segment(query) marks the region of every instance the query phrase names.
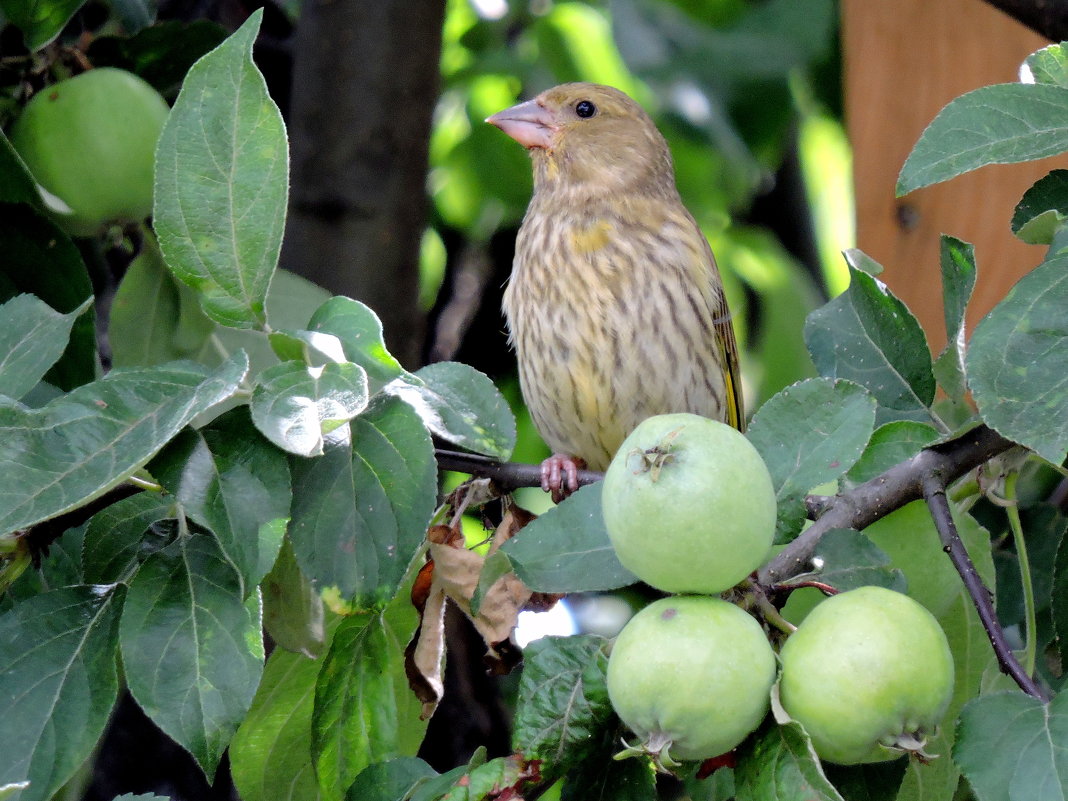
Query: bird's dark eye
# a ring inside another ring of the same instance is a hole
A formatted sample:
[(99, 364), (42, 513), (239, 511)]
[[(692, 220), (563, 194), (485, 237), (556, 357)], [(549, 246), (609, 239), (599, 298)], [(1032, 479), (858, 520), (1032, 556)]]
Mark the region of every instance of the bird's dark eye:
[(588, 118), (593, 117), (597, 110), (595, 105), (591, 102), (587, 100), (580, 100), (575, 106), (575, 113), (581, 118)]

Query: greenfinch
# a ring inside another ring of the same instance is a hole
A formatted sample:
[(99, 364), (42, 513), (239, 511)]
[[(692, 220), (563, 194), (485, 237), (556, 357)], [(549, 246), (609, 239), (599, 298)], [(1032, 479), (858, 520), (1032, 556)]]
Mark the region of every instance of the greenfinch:
[(539, 433), (556, 454), (542, 464), (542, 486), (558, 500), (578, 487), (578, 468), (605, 469), (624, 438), (645, 418), (662, 413), (691, 412), (745, 428), (736, 341), (720, 277), (711, 248), (677, 191), (669, 146), (648, 115), (634, 100), (615, 88), (587, 83), (571, 83), (558, 86), (486, 119), (530, 151), (535, 189), (518, 234), (512, 272), (502, 300), (511, 340), (517, 354), (522, 393)]

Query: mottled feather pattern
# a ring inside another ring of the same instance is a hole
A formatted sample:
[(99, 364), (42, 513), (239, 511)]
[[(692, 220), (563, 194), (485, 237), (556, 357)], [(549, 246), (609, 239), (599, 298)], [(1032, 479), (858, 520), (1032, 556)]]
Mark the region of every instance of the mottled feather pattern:
[[(726, 308), (708, 246), (698, 228), (680, 204), (667, 215), (641, 198), (599, 209), (587, 207), (582, 218), (551, 214), (551, 209), (562, 207), (548, 192), (533, 203), (517, 244), (515, 267), (505, 295), (505, 308), (519, 361), (523, 393), (536, 425), (552, 449), (582, 456), (592, 469), (604, 469), (625, 436), (645, 417), (668, 411), (688, 411), (719, 419), (725, 419), (724, 352), (718, 347), (715, 321), (726, 319)], [(601, 248), (577, 247), (592, 225), (604, 224), (615, 233)]]
[(606, 118), (597, 125), (562, 127), (551, 148), (532, 148), (536, 189), (518, 235), (512, 275), (504, 295), (504, 308), (518, 359), (523, 394), (538, 430), (553, 450), (583, 458), (591, 469), (605, 469), (620, 443), (641, 420), (659, 413), (688, 411), (742, 426), (737, 374), (737, 350), (719, 275), (709, 245), (677, 194), (669, 151), (661, 135), (637, 105), (616, 90), (582, 84), (561, 86), (541, 96), (550, 108), (574, 102), (574, 98), (592, 97)]

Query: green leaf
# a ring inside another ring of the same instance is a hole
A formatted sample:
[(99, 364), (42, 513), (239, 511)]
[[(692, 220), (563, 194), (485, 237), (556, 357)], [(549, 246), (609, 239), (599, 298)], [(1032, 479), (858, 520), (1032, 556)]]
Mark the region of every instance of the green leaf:
[[(481, 746), (476, 751), (469, 764), (459, 766), (439, 776), (430, 778), (416, 785), (410, 795), (404, 797), (402, 801), (440, 801), (449, 790), (473, 768), (485, 763), (485, 746)], [(364, 801), (362, 797), (351, 792), (346, 795), (346, 801)]]
[(267, 661), (260, 683), (248, 712), (230, 746), (231, 771), (235, 784), (243, 801), (318, 801), (320, 796), (311, 758), (311, 724), (316, 682), (323, 660), (315, 660), (281, 649), (275, 649)]
[(396, 595), (385, 608), (382, 619), (392, 652), (398, 654), (398, 659), (389, 661), (389, 666), (393, 673), (394, 703), (397, 711), (398, 729), (396, 748), (400, 754), (414, 756), (420, 750), (427, 730), (428, 720), (422, 718), (423, 705), (411, 690), (403, 656), (407, 645), (413, 638), (421, 622), (421, 616), (411, 602), (412, 589), (422, 564), (413, 564)]
[(976, 267), (973, 245), (943, 234), (940, 241), (940, 260), (942, 280), (944, 316), (948, 343), (934, 365), (934, 375), (949, 397), (961, 402), (967, 390), (965, 366), (965, 319), (967, 308), (976, 280)]
[(841, 591), (869, 585), (876, 585), (904, 593), (907, 586), (904, 574), (900, 569), (893, 567), (890, 557), (875, 545), (869, 537), (850, 529), (834, 529), (827, 532), (821, 537), (813, 558), (814, 563), (819, 565), (818, 578)]
[(372, 764), (360, 773), (345, 795), (346, 801), (402, 801), (411, 797), (412, 792), (419, 786), (431, 779), (437, 778), (439, 774), (421, 759), (414, 757), (402, 757)]
[(807, 737), (799, 724), (792, 722), (782, 725), (770, 724), (763, 727), (741, 747), (735, 772), (736, 801), (765, 801), (769, 799), (805, 799), (809, 801), (843, 801), (842, 797), (826, 777)]
[(21, 294), (0, 306), (0, 394), (17, 400), (31, 390), (60, 358), (67, 345), (73, 325), (78, 317), (92, 306), (91, 301), (86, 301), (75, 311), (65, 315), (57, 312), (33, 295)]
[(311, 366), (319, 366), (329, 363), (347, 362), (340, 340), (335, 335), (303, 330), (273, 330), (268, 337), (271, 347), (277, 356), (284, 361), (299, 361)]
[(1034, 184), (1028, 189), (1015, 209), (1011, 223), (1011, 229), (1016, 236), (1028, 244), (1051, 244), (1057, 231), (1068, 216), (1068, 170), (1060, 169), (1052, 171)]
[(0, 698), (0, 736), (4, 745), (4, 757), (0, 762), (0, 786), (27, 780), (32, 784), (18, 797), (23, 801), (49, 800), (90, 755), (105, 727), (119, 690), (116, 666), (117, 625), (123, 601), (124, 587), (71, 586), (41, 594), (17, 604), (14, 609), (0, 617), (0, 685), (5, 689)]
[(1057, 636), (1056, 647), (1061, 656), (1062, 664), (1068, 664), (1068, 537), (1061, 541), (1055, 557), (1051, 595), (1053, 626)]
[(804, 337), (817, 369), (823, 377), (848, 379), (865, 387), (879, 403), (877, 422), (881, 424), (895, 419), (930, 420), (928, 408), (933, 401), (936, 389), (926, 338), (917, 320), (902, 302), (875, 278), (857, 267), (863, 254), (856, 250), (845, 253), (850, 264), (851, 283), (846, 291), (809, 315), (804, 328)]
[[(1053, 595), (1057, 556), (1065, 536), (1068, 521), (1055, 506), (1044, 503), (1035, 503), (1021, 511), (1022, 527), (1027, 539), (1027, 547), (1030, 565), (1030, 580), (1036, 604), (1036, 611), (1040, 613), (1062, 600)], [(1025, 618), (1025, 605), (1019, 560), (1014, 552), (998, 551), (997, 556), (999, 569), (997, 599), (998, 617), (1004, 627), (1023, 623)], [(1039, 648), (1043, 645), (1040, 639)]]
[(375, 312), (361, 302), (346, 297), (336, 296), (326, 301), (314, 312), (307, 326), (310, 331), (333, 335), (340, 340), (346, 359), (362, 366), (367, 373), (371, 395), (376, 394), (382, 387), (405, 373), (400, 364), (387, 350), (384, 341), (381, 323)]
[[(73, 313), (94, 296), (92, 286), (80, 253), (68, 236), (52, 222), (27, 205), (5, 205), (0, 205), (0, 242), (4, 242), (3, 257), (0, 261), (0, 301), (5, 301), (17, 294), (28, 293), (35, 295), (55, 310), (64, 314)], [(46, 380), (64, 390), (70, 390), (95, 379), (97, 369), (97, 349), (94, 313), (92, 309), (78, 317), (73, 325), (69, 342), (60, 361), (46, 374)]]
[(1051, 462), (1062, 463), (1068, 449), (1068, 316), (1063, 312), (1068, 306), (1068, 255), (1048, 259), (1019, 281), (1008, 294), (978, 325), (972, 338), (967, 363), (970, 384), (982, 419), (1004, 436), (1032, 449)]
[(542, 760), (542, 774), (545, 779), (555, 778), (592, 756), (591, 746), (596, 746), (603, 731), (614, 722), (614, 714), (608, 699), (606, 679), (608, 641), (597, 635), (579, 635), (572, 637), (546, 637), (532, 642), (524, 651), (524, 660), (513, 727), (513, 750), (525, 758)]
[[(284, 269), (277, 269), (268, 290), (267, 305), (268, 324), (273, 328), (301, 329), (315, 309), (330, 296), (327, 291), (305, 279)], [(216, 327), (212, 342), (214, 349), (225, 355), (243, 348), (250, 356), (250, 375), (257, 375), (264, 370), (278, 364), (279, 360), (270, 343), (269, 335), (261, 331)]]
[(615, 589), (635, 583), (638, 579), (619, 563), (604, 526), (601, 504), (602, 482), (581, 488), (560, 504), (551, 508), (527, 525), (514, 537), (506, 541), (500, 548), (509, 558), (517, 575), (526, 586), (537, 592), (559, 593)]
[(516, 441), (516, 421), (506, 401), (488, 377), (465, 364), (454, 362), (439, 362), (424, 367), (415, 373), (416, 380), (406, 379), (392, 385), (389, 391), (405, 400), (415, 409), (433, 434), (469, 450), (505, 461), (510, 457)]
[[(195, 61), (223, 42), (227, 35), (227, 30), (217, 23), (206, 19), (199, 19), (188, 23), (172, 20), (160, 21), (140, 30), (134, 35), (97, 36), (90, 45), (87, 54), (94, 66), (113, 66), (133, 72), (141, 77), (167, 98), (172, 98), (177, 94), (183, 79)], [(148, 0), (121, 0), (129, 6), (155, 6)], [(133, 32), (127, 27), (126, 34)]]
[(129, 265), (112, 302), (108, 328), (113, 366), (148, 366), (186, 358), (203, 361), (211, 355), (205, 352), (216, 325), (201, 309), (196, 293), (175, 278), (167, 268), (154, 236), (146, 229), (141, 251)]
[[(937, 616), (942, 615), (955, 598), (964, 591), (962, 581), (942, 547), (940, 539), (926, 504), (922, 501), (915, 501), (887, 515), (866, 528), (864, 532), (890, 558), (893, 565), (903, 571), (907, 580), (908, 594)], [(988, 587), (993, 586), (994, 576), (989, 533), (968, 514), (954, 510), (953, 517), (960, 536), (981, 577)]]
[(898, 197), (920, 188), (949, 179), (986, 165), (1015, 163), (1038, 159), (1068, 151), (1068, 89), (1050, 84), (1000, 84), (980, 88), (957, 97), (941, 110), (920, 137), (899, 174), (896, 190)]
[(513, 571), (512, 563), (506, 554), (498, 550), (488, 555), (479, 574), (478, 583), (470, 600), (470, 608), (471, 614), (477, 616), (481, 607), (482, 602), (486, 594), (499, 579)]
[[(841, 766), (826, 762), (823, 766), (824, 773), (841, 795), (848, 801), (906, 801), (898, 795), (907, 766), (906, 760), (895, 760), (888, 762), (849, 766)], [(928, 801), (936, 801), (939, 797), (920, 796)], [(940, 801), (949, 801), (948, 797)]]
[(200, 534), (183, 535), (172, 545), (148, 557), (132, 580), (119, 630), (128, 689), (148, 716), (169, 736), (188, 750), (208, 777), (213, 776), (219, 760), (249, 708), (263, 669), (263, 648), (258, 596), (243, 604), (240, 577), (213, 537)]
[(680, 778), (690, 801), (735, 801), (734, 769), (726, 766), (717, 767), (710, 776), (705, 776), (701, 769), (704, 763), (690, 763), (685, 766)]
[(588, 760), (570, 773), (565, 779), (565, 783), (560, 795), (561, 801), (658, 801), (653, 770), (645, 759), (628, 759), (615, 763), (611, 758), (612, 754), (620, 750), (621, 741), (614, 738), (595, 760)]
[[(6, 597), (0, 599), (0, 605), (5, 611), (16, 603), (36, 596), (53, 589), (89, 583), (85, 578), (82, 567), (82, 551), (85, 535), (85, 524), (68, 530), (50, 543), (46, 553), (39, 557), (37, 569), (24, 572), (13, 585), (7, 588)], [(6, 558), (5, 567), (11, 564)], [(5, 537), (8, 543), (10, 539)]]
[(1025, 61), (1025, 65), (1029, 70), (1035, 83), (1057, 85), (1068, 88), (1068, 51), (1063, 43), (1050, 45), (1031, 54)]
[(317, 775), (324, 799), (341, 799), (358, 774), (371, 763), (400, 756), (399, 737), (405, 721), (399, 720), (395, 697), (399, 678), (404, 691), (402, 656), (403, 644), (390, 632), (381, 615), (346, 617), (338, 626), (316, 683), (315, 702), (312, 720), (312, 752)]
[(368, 406), (367, 375), (360, 366), (350, 362), (326, 364), (320, 367), (310, 367), (302, 362), (288, 361), (266, 369), (257, 378), (250, 403), (253, 423), (265, 437), (281, 449), (300, 456), (322, 455), (324, 436), (355, 417)]
[(0, 9), (10, 22), (15, 25), (22, 31), (24, 41), (28, 50), (37, 51), (54, 40), (77, 11), (84, 4), (85, 0), (0, 0)]
[(777, 536), (780, 540), (790, 538), (799, 531), (804, 518), (803, 496), (818, 485), (837, 479), (857, 461), (871, 435), (876, 415), (876, 400), (863, 388), (849, 381), (818, 378), (803, 381), (786, 388), (765, 403), (752, 419), (747, 434), (768, 467), (779, 502)]
[(163, 367), (115, 370), (101, 380), (85, 385), (37, 410), (0, 403), (0, 462), (20, 467), (0, 472), (0, 533), (22, 528), (76, 507), (99, 496), (131, 475), (198, 414), (235, 394), (247, 368), (247, 360), (240, 353), (213, 373), (187, 362)]
[(4, 133), (0, 130), (0, 203), (7, 204), (28, 204), (40, 210), (41, 202), (34, 179)]
[(1032, 217), (1015, 232), (1019, 239), (1028, 244), (1048, 245), (1053, 241), (1057, 233), (1061, 228), (1066, 217), (1065, 213), (1057, 209), (1048, 209)]
[(200, 293), (206, 314), (223, 325), (238, 328), (262, 328), (266, 325), (265, 304), (269, 284), (277, 263), (283, 231), (288, 189), (288, 156), (284, 122), (250, 56), (263, 14), (258, 10), (221, 45), (192, 66), (161, 135), (156, 160), (153, 221), (165, 259), (177, 276)]
[(228, 412), (203, 428), (184, 430), (161, 451), (149, 466), (150, 473), (181, 503), (183, 511), (198, 524), (213, 531), (225, 554), (241, 575), (245, 596), (257, 586), (273, 565), (280, 549), (288, 520), (291, 499), (290, 474), (286, 457), (259, 436), (251, 421), (247, 407), (242, 406)]
[(114, 0), (114, 12), (121, 23), (124, 30), (129, 34), (133, 34), (152, 24), (155, 17), (155, 3), (150, 0)]
[(493, 759), (469, 770), (445, 795), (441, 796), (441, 801), (491, 801), (507, 796), (506, 791), (511, 789), (514, 798), (523, 798), (522, 790), (530, 775), (529, 771), (522, 763), (519, 757), (513, 755)]
[(379, 396), (358, 419), (327, 436), (323, 456), (311, 459), (291, 459), (294, 497), (290, 535), (301, 569), (324, 592), (330, 590), (357, 607), (366, 610), (393, 597), (416, 551), (421, 547), (435, 503), (437, 470), (430, 438), (415, 412), (399, 399)]
[(261, 587), (264, 601), (264, 627), (278, 646), (313, 659), (318, 657), (325, 643), (323, 601), (300, 569), (290, 542), (285, 539), (275, 564), (262, 583)]
[(145, 532), (157, 522), (177, 516), (173, 498), (150, 492), (141, 492), (110, 505), (93, 516), (87, 525), (82, 552), (83, 569), (86, 581), (92, 583), (110, 583), (125, 580), (146, 555), (143, 543)]
[(857, 485), (876, 477), (891, 467), (916, 455), (925, 447), (937, 441), (941, 435), (933, 426), (923, 423), (911, 421), (894, 421), (881, 426), (874, 431), (862, 455), (850, 469), (847, 474), (849, 481)]
[(1017, 691), (977, 697), (964, 706), (958, 726), (953, 758), (970, 783), (979, 801), (1042, 801), (1065, 798), (1064, 788), (1068, 780), (1068, 754), (1062, 746), (1068, 739), (1068, 694), (1060, 694), (1047, 704)]

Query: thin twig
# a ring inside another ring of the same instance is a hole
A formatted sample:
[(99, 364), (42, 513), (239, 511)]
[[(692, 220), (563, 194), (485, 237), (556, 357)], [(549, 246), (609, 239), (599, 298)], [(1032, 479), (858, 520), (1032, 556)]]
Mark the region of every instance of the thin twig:
[(1006, 640), (994, 608), (990, 592), (983, 583), (958, 534), (946, 495), (946, 479), (934, 470), (924, 474), (922, 481), (924, 497), (927, 503), (943, 546), (957, 570), (972, 601), (990, 641), (1002, 671), (1011, 677), (1024, 692), (1043, 701), (1049, 700), (1043, 691), (1017, 660)]

